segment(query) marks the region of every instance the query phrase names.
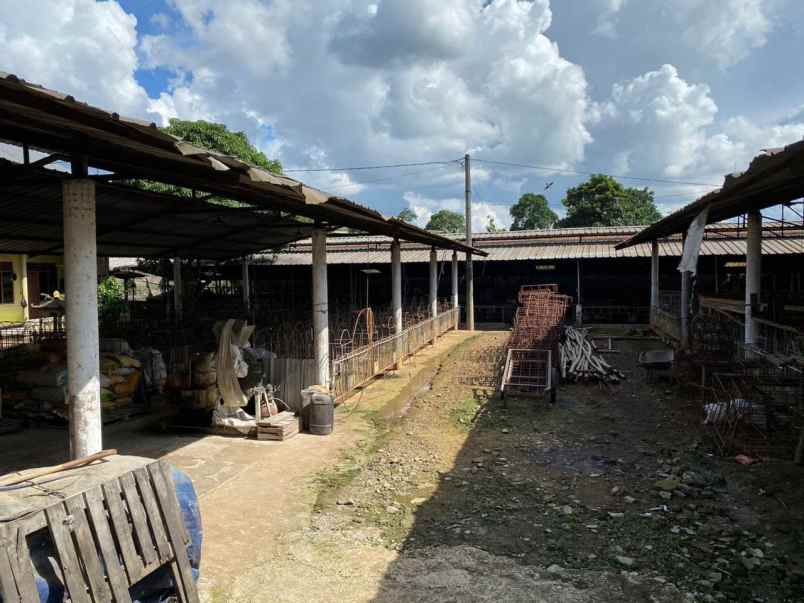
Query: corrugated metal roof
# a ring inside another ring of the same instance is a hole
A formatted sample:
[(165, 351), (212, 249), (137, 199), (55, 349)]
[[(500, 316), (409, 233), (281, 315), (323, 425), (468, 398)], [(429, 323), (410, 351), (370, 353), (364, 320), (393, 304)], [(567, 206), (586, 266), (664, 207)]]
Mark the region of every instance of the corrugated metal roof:
[[(571, 229), (575, 231), (582, 230), (589, 239), (584, 243), (566, 242), (573, 237), (562, 237), (563, 232), (558, 230), (548, 231), (551, 236), (543, 236), (544, 231), (529, 231), (528, 237), (517, 234), (516, 240), (506, 244), (488, 245), (489, 241), (478, 241), (478, 246), (488, 252), (488, 257), (474, 261), (549, 261), (606, 258), (649, 258), (651, 254), (651, 244), (643, 243), (620, 250), (615, 249), (619, 239), (611, 236), (611, 229)], [(390, 239), (378, 237), (347, 237), (334, 239), (328, 242), (328, 264), (390, 264)], [(702, 243), (701, 256), (745, 256), (745, 241), (737, 228), (730, 225), (716, 225), (707, 229), (707, 236)], [(804, 254), (804, 230), (787, 231), (783, 236), (772, 236), (776, 229), (768, 228), (762, 244), (764, 255)], [(261, 256), (256, 260), (281, 266), (310, 265), (311, 257), (309, 241), (300, 241), (285, 251)], [(429, 261), (429, 248), (415, 245), (402, 245), (402, 262), (407, 263), (425, 263)], [(682, 252), (681, 239), (659, 241), (659, 253), (661, 257), (680, 257)], [(439, 262), (451, 259), (451, 252), (442, 250), (439, 254)], [(628, 236), (628, 229), (622, 228), (623, 232), (620, 236)], [(594, 239), (601, 230), (604, 236)]]

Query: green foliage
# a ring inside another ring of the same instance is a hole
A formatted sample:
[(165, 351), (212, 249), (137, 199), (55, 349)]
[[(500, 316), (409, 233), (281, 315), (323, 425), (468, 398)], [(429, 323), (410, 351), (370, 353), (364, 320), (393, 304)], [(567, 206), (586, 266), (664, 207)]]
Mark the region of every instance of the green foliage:
[(409, 208), (403, 208), (399, 213), (397, 217), (400, 220), (409, 224), (415, 223), (416, 218), (416, 214)]
[[(245, 162), (258, 166), (275, 173), (281, 173), (282, 167), (279, 161), (268, 159), (265, 154), (252, 145), (244, 132), (230, 132), (224, 124), (211, 123), (202, 120), (194, 121), (186, 121), (173, 118), (162, 131), (177, 137), (189, 143), (206, 149), (235, 157)], [(133, 184), (147, 190), (187, 197), (191, 196), (191, 190), (157, 182), (138, 180)], [(208, 202), (231, 206), (240, 206), (240, 203), (226, 199), (212, 198)]]
[(563, 203), (567, 209), (567, 215), (559, 224), (564, 227), (647, 225), (659, 220), (662, 216), (654, 204), (653, 191), (646, 189), (626, 188), (611, 176), (596, 173), (587, 181), (575, 187), (568, 189)]
[(444, 209), (439, 211), (432, 215), (425, 228), (428, 230), (443, 232), (452, 232), (459, 233), (465, 231), (465, 219), (463, 215), (453, 211)]
[(100, 320), (113, 320), (119, 317), (126, 307), (123, 284), (120, 280), (112, 277), (106, 277), (98, 286), (98, 312)]
[(542, 194), (526, 193), (520, 197), (517, 203), (512, 206), (509, 211), (513, 221), (511, 227), (512, 231), (522, 230), (543, 229), (547, 229), (553, 227), (558, 221), (558, 215), (550, 209), (547, 199)]
[(505, 232), (505, 228), (497, 226), (495, 220), (493, 216), (489, 216), (489, 218), (486, 227), (486, 233), (496, 233)]

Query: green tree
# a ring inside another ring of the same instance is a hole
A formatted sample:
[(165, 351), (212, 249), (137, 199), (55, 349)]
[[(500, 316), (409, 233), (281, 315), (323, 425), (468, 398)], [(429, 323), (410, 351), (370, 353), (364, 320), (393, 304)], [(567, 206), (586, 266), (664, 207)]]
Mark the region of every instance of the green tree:
[(98, 312), (100, 320), (116, 320), (125, 309), (125, 297), (123, 285), (121, 281), (113, 277), (107, 277), (98, 284)]
[(494, 216), (490, 216), (486, 225), (486, 233), (496, 233), (505, 232), (505, 228), (497, 226)]
[(550, 209), (547, 199), (542, 194), (526, 193), (519, 198), (518, 202), (511, 207), (509, 211), (513, 221), (511, 227), (512, 231), (520, 230), (545, 229), (553, 227), (559, 220), (558, 215)]
[(567, 190), (566, 196), (562, 202), (567, 209), (567, 215), (559, 224), (564, 227), (647, 225), (659, 220), (662, 216), (655, 205), (653, 191), (646, 189), (626, 188), (610, 175), (594, 174), (588, 181)]
[(444, 209), (439, 211), (432, 215), (425, 228), (429, 230), (444, 232), (463, 232), (465, 229), (465, 219), (463, 215), (453, 211)]
[[(243, 161), (275, 173), (281, 173), (282, 167), (279, 161), (268, 159), (266, 155), (253, 146), (244, 132), (230, 132), (224, 124), (212, 123), (201, 120), (195, 121), (189, 121), (173, 118), (162, 131), (177, 137), (191, 144), (237, 158)], [(188, 189), (152, 181), (136, 180), (133, 185), (153, 191), (188, 197), (193, 193)], [(229, 199), (213, 198), (207, 201), (232, 206), (238, 206), (242, 204)]]
[(397, 218), (402, 221), (411, 224), (415, 222), (416, 218), (416, 214), (409, 208), (403, 208), (399, 213)]

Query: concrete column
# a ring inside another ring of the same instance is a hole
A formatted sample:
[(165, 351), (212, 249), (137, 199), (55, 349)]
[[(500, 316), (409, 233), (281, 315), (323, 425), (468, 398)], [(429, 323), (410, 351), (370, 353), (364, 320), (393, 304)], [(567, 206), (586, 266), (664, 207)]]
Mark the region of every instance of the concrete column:
[(94, 181), (81, 179), (63, 181), (64, 264), (65, 274), (65, 305), (67, 325), (67, 353), (70, 454), (72, 458), (80, 458), (102, 451), (102, 429), (100, 393), (99, 344), (97, 289), (96, 208)]
[(391, 263), (392, 285), (392, 306), (394, 322), (394, 331), (397, 335), (401, 333), (403, 329), (402, 296), (402, 292), (401, 247), (398, 239), (394, 239), (391, 246)]
[(181, 258), (176, 257), (173, 259), (174, 307), (174, 315), (176, 322), (181, 322), (183, 318), (183, 288), (181, 266)]
[(683, 350), (689, 348), (689, 316), (690, 294), (690, 272), (685, 271), (681, 273), (680, 315), (680, 326), (681, 344)]
[(758, 326), (753, 317), (752, 300), (758, 303), (761, 291), (762, 226), (762, 217), (760, 211), (753, 211), (748, 214), (747, 229), (745, 287), (745, 342), (748, 346), (758, 342)]
[(330, 384), (329, 318), (328, 309), (327, 261), (326, 244), (326, 231), (322, 229), (315, 229), (312, 236), (312, 287), (314, 346), (314, 352), (316, 368), (316, 379), (317, 383), (329, 388)]
[(651, 312), (659, 306), (659, 250), (658, 241), (654, 240), (651, 244), (651, 279), (650, 304)]
[(433, 344), (436, 339), (437, 327), (435, 322), (438, 312), (437, 292), (438, 286), (438, 268), (437, 253), (434, 247), (430, 250), (429, 278), (430, 283), (429, 290), (430, 316), (433, 320)]
[(245, 312), (250, 315), (251, 309), (251, 286), (248, 259), (244, 257), (242, 261), (242, 287), (243, 301)]
[[(458, 272), (459, 268), (457, 251), (453, 251), (451, 263), (451, 292), (452, 302), (451, 307), (455, 310), (457, 310), (459, 306), (459, 276)], [(456, 316), (454, 328), (457, 330), (460, 316)]]

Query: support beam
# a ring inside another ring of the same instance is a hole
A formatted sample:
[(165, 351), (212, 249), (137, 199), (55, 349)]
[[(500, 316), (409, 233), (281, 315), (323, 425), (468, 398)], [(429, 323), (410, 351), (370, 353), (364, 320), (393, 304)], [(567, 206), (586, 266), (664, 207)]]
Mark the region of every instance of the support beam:
[(173, 279), (174, 287), (173, 291), (174, 295), (174, 318), (177, 323), (181, 323), (183, 319), (183, 298), (182, 267), (181, 258), (177, 257), (174, 257), (173, 262)]
[[(466, 280), (466, 297), (465, 301), (466, 315), (466, 330), (473, 331), (475, 327), (473, 273), (473, 261), (472, 254), (467, 251), (466, 256), (465, 278)], [(471, 178), (470, 155), (466, 154), (464, 159), (465, 175), (465, 209), (466, 239), (465, 244), (470, 247), (472, 246), (472, 218), (471, 195)]]
[(100, 396), (99, 343), (97, 288), (96, 211), (95, 186), (94, 181), (84, 179), (64, 180), (62, 185), (64, 232), (65, 305), (68, 329), (67, 352), (70, 453), (72, 458), (80, 458), (102, 451), (102, 426)]
[(654, 240), (651, 244), (651, 279), (650, 302), (650, 308), (652, 313), (659, 305), (659, 278), (660, 274), (659, 269), (659, 248), (658, 241)]
[(19, 279), (20, 283), (21, 301), (23, 308), (23, 317), (25, 321), (30, 320), (30, 307), (31, 303), (39, 303), (39, 300), (29, 300), (28, 277), (28, 272), (27, 268), (28, 258), (28, 254), (21, 254), (20, 269), (21, 274)]
[[(456, 251), (453, 251), (452, 255), (451, 268), (451, 306), (453, 310), (457, 310), (459, 306), (459, 276), (458, 272), (459, 268), (458, 259), (458, 255)], [(456, 311), (456, 316), (454, 328), (457, 330), (459, 326), (458, 324), (460, 319), (459, 315)]]
[(761, 284), (762, 226), (762, 216), (758, 210), (748, 213), (746, 251), (745, 285), (745, 345), (752, 345), (758, 343), (758, 325), (754, 319), (754, 306), (760, 302)]
[(398, 239), (394, 239), (391, 246), (391, 270), (392, 292), (392, 310), (394, 325), (394, 334), (398, 336), (396, 342), (395, 352), (396, 356), (395, 363), (398, 369), (405, 354), (405, 351), (401, 334), (403, 330), (402, 289), (401, 245)]
[(243, 303), (246, 314), (250, 316), (251, 310), (251, 289), (249, 263), (248, 258), (244, 257), (242, 261), (242, 287)]
[(433, 319), (432, 340), (434, 344), (436, 339), (437, 328), (435, 320), (437, 316), (438, 312), (437, 292), (438, 286), (438, 265), (436, 248), (432, 247), (430, 252), (429, 275), (429, 295), (430, 317)]
[(329, 316), (328, 311), (327, 257), (326, 244), (327, 231), (318, 227), (312, 234), (312, 289), (314, 344), (314, 353), (316, 369), (316, 382), (326, 388), (330, 388)]

